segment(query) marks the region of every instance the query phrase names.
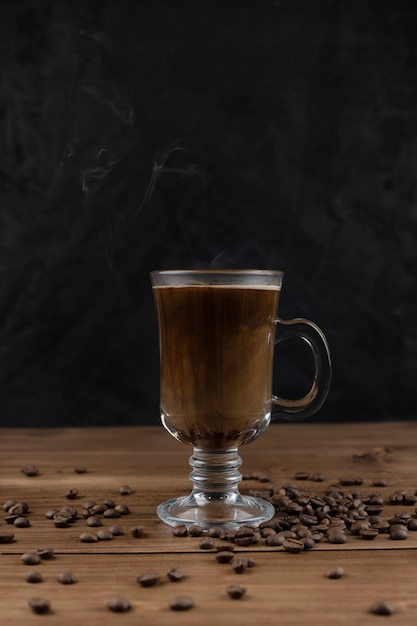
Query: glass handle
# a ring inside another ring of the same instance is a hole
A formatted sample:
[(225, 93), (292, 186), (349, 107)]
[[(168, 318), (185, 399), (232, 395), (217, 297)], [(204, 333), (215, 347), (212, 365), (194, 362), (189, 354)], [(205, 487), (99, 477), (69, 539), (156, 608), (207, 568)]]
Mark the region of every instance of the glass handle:
[(275, 396), (272, 397), (273, 409), (273, 416), (291, 420), (304, 419), (311, 416), (319, 410), (328, 395), (332, 373), (329, 349), (326, 338), (320, 328), (312, 322), (303, 318), (289, 320), (276, 319), (276, 345), (288, 339), (295, 338), (300, 338), (307, 342), (313, 353), (315, 368), (313, 383), (307, 394), (298, 399), (289, 400)]

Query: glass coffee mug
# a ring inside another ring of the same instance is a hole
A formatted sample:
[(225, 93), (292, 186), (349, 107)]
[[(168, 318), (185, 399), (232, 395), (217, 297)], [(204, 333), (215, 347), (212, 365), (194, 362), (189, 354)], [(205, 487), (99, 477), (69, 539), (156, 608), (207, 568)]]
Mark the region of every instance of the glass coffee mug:
[[(271, 412), (287, 419), (309, 417), (318, 410), (327, 396), (331, 378), (331, 365), (328, 346), (324, 335), (316, 325), (306, 319), (281, 320), (277, 316), (283, 273), (278, 271), (254, 270), (184, 270), (151, 272), (151, 279), (159, 327), (160, 359), (160, 407), (163, 426), (179, 441), (193, 446), (194, 452), (190, 458), (192, 491), (190, 495), (171, 499), (159, 505), (157, 511), (161, 520), (172, 526), (180, 524), (237, 528), (241, 525), (257, 525), (275, 516), (274, 506), (262, 499), (241, 494), (239, 490), (241, 457), (237, 454), (239, 447), (252, 441), (265, 431), (271, 421)], [(273, 396), (272, 388), (274, 348), (277, 343), (292, 337), (303, 338), (311, 348), (315, 364), (315, 374), (310, 391), (299, 399), (289, 400)]]

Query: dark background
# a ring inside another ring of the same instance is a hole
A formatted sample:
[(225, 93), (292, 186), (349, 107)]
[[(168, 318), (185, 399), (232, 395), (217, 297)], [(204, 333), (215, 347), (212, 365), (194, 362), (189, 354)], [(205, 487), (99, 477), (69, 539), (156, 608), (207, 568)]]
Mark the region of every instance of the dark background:
[[(416, 318), (417, 142), (417, 4), (414, 0), (140, 1), (86, 0), (82, 2), (10, 0), (1, 4), (0, 301), (0, 425), (24, 426), (158, 423), (158, 343), (148, 271), (161, 268), (216, 266), (275, 268), (285, 271), (280, 317), (305, 316), (317, 322), (328, 337), (333, 359), (333, 384), (327, 401), (316, 421), (406, 419), (415, 418), (417, 325)], [(306, 391), (311, 363), (295, 341), (281, 349), (279, 393), (296, 394)]]

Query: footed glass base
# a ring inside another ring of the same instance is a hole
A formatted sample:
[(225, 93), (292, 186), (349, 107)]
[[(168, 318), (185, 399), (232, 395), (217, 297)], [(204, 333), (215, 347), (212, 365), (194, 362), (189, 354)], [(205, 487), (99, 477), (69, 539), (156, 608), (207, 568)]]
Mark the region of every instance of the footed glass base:
[(159, 505), (157, 509), (158, 517), (168, 525), (175, 526), (182, 524), (189, 526), (197, 524), (203, 528), (208, 528), (214, 526), (220, 526), (225, 529), (234, 529), (244, 525), (256, 526), (272, 518), (275, 513), (274, 507), (268, 502), (259, 498), (233, 493), (222, 496), (206, 494), (192, 494), (188, 496), (171, 499)]
[(241, 459), (237, 453), (237, 449), (215, 450), (204, 450), (196, 448), (189, 462), (193, 469), (190, 475), (190, 479), (193, 485), (193, 490), (190, 495), (171, 499), (159, 505), (157, 509), (158, 517), (168, 525), (175, 526), (182, 524), (189, 526), (197, 524), (204, 528), (212, 526), (220, 526), (226, 529), (233, 529), (245, 525), (257, 526), (275, 516), (275, 509), (273, 505), (263, 499), (251, 496), (242, 495), (237, 488), (242, 477), (238, 470), (241, 464)]

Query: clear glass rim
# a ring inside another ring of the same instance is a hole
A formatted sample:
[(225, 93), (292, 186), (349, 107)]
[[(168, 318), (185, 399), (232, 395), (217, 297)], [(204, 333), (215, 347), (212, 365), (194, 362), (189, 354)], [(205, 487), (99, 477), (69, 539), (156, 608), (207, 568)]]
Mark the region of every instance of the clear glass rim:
[(251, 284), (270, 285), (281, 286), (284, 272), (277, 270), (239, 269), (192, 269), (190, 270), (158, 270), (150, 272), (151, 281), (154, 286), (182, 284), (194, 284), (198, 283), (209, 284)]

